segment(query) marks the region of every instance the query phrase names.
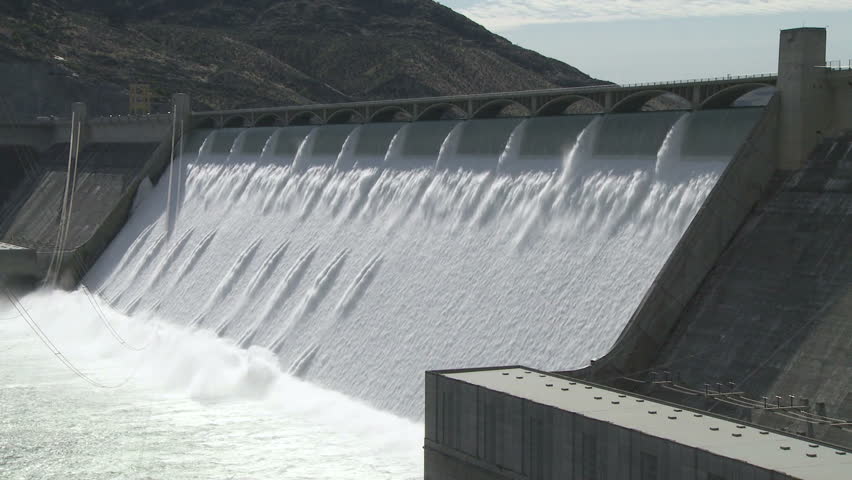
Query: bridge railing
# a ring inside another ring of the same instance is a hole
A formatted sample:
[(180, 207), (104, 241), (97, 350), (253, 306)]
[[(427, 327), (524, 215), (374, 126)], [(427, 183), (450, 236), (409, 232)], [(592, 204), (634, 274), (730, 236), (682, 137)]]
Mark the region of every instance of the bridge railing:
[(622, 88), (629, 88), (673, 85), (684, 85), (702, 83), (706, 83), (743, 80), (750, 79), (773, 79), (777, 77), (777, 73), (762, 73), (758, 74), (738, 75), (732, 75), (683, 80), (654, 82), (637, 83), (618, 85)]
[(848, 70), (852, 70), (852, 59), (847, 60), (835, 60), (829, 61), (821, 68), (825, 68), (829, 70), (835, 71)]
[[(615, 91), (627, 89), (680, 86), (719, 82), (751, 80), (771, 81), (778, 77), (776, 73), (758, 73), (760, 74), (734, 75), (683, 80), (620, 84), (607, 84), (558, 88), (486, 93), (384, 100), (361, 101), (327, 104), (309, 104), (259, 108), (236, 109), (217, 111), (193, 111), (192, 116), (231, 115), (275, 113), (290, 111), (315, 110), (326, 108), (339, 109), (349, 107), (377, 107), (394, 106), (403, 103), (413, 104), (422, 103), (456, 102), (471, 100), (495, 99), (513, 97), (560, 94), (586, 94), (604, 91)], [(170, 112), (165, 114), (137, 115), (122, 115), (90, 118), (90, 122), (104, 123), (149, 120), (160, 121), (169, 117)], [(69, 123), (71, 118), (55, 117), (32, 119), (15, 122), (20, 125), (34, 126)], [(841, 68), (841, 62), (831, 64)]]
[(277, 107), (238, 109), (219, 111), (202, 111), (192, 112), (192, 116), (259, 114), (302, 110), (309, 109), (314, 110), (326, 108), (384, 107), (398, 105), (402, 103), (435, 103), (444, 102), (449, 103), (470, 100), (493, 99), (512, 97), (554, 94), (577, 94), (658, 86), (677, 86), (730, 81), (740, 81), (748, 79), (763, 80), (772, 80), (778, 77), (776, 73), (762, 73), (755, 74), (672, 81), (665, 81), (630, 84), (608, 84), (560, 88), (498, 92), (432, 97), (422, 97), (387, 100), (362, 101), (328, 104), (318, 104), (292, 105)]

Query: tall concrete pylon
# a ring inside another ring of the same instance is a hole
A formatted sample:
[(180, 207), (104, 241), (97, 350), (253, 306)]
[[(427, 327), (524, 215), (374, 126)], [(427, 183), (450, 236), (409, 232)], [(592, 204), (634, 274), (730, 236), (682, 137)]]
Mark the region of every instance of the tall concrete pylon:
[(191, 104), (189, 95), (182, 93), (177, 93), (172, 96), (173, 107), (175, 110), (175, 117), (178, 123), (179, 122), (183, 121), (185, 125), (185, 132), (188, 131), (191, 124)]
[(781, 97), (781, 111), (779, 120), (778, 143), (778, 169), (790, 170), (800, 168), (808, 155), (817, 144), (820, 136), (831, 124), (830, 92), (827, 77), (827, 70), (823, 67), (826, 62), (826, 28), (797, 28), (780, 31), (778, 76), (777, 86)]

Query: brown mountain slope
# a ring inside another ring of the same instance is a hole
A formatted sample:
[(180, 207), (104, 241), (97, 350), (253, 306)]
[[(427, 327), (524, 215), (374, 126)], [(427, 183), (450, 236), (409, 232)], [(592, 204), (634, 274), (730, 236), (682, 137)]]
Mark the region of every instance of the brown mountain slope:
[[(94, 113), (123, 113), (126, 109), (126, 90), (129, 83), (150, 83), (162, 95), (181, 90), (191, 94), (196, 108), (223, 108), (466, 93), (582, 85), (602, 83), (570, 66), (514, 45), (455, 12), (429, 0), (185, 0), (179, 3), (166, 0), (31, 0), (6, 0), (0, 7), (0, 74), (14, 72), (0, 76), (0, 92), (19, 114), (61, 113), (71, 100), (87, 101)], [(51, 92), (33, 91), (39, 85)]]

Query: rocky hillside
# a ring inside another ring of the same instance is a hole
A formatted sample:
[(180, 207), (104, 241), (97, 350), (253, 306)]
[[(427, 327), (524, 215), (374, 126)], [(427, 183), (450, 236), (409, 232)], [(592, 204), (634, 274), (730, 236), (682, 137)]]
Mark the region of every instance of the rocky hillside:
[(583, 85), (601, 83), (573, 67), (519, 47), (432, 0), (105, 0), (3, 0), (0, 4), (0, 93), (18, 115), (62, 113), (73, 100), (87, 101), (94, 114), (124, 113), (127, 109), (127, 86), (131, 83), (150, 83), (162, 97), (180, 90), (191, 94), (196, 108), (228, 108), (467, 93)]

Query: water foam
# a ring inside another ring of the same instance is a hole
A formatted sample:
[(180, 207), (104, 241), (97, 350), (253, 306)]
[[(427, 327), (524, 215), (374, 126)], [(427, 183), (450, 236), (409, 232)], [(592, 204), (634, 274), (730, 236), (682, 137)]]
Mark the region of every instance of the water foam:
[[(129, 380), (123, 389), (115, 392), (94, 390), (56, 362), (49, 351), (32, 336), (21, 321), (0, 322), (0, 357), (5, 365), (17, 364), (16, 369), (0, 369), (5, 388), (13, 388), (18, 380), (26, 382), (27, 388), (44, 388), (55, 383), (57, 390), (50, 399), (79, 390), (83, 396), (111, 397), (109, 410), (99, 412), (99, 418), (119, 423), (125, 421), (123, 414), (111, 419), (112, 409), (118, 414), (125, 408), (144, 411), (169, 398), (193, 400), (197, 405), (180, 405), (184, 409), (230, 409), (232, 404), (244, 420), (255, 426), (272, 426), (286, 420), (292, 429), (306, 421), (302, 440), (307, 443), (298, 447), (282, 445), (276, 455), (261, 460), (253, 478), (281, 478), (282, 468), (311, 464), (322, 455), (323, 438), (313, 438), (309, 430), (335, 432), (335, 447), (340, 455), (362, 455), (377, 459), (359, 474), (338, 469), (335, 478), (416, 478), (422, 470), (422, 425), (374, 409), (336, 392), (325, 390), (282, 372), (276, 356), (268, 350), (257, 347), (241, 349), (205, 330), (187, 329), (145, 313), (131, 318), (107, 308), (108, 319), (128, 342), (149, 345), (147, 349), (137, 352), (126, 350), (116, 343), (92, 312), (85, 296), (81, 292), (41, 291), (25, 296), (23, 301), (33, 317), (68, 359), (99, 381), (106, 383)], [(179, 434), (178, 424), (187, 420), (181, 411), (157, 409), (156, 416), (145, 421), (163, 437), (173, 429)], [(24, 421), (31, 415), (53, 414), (73, 417), (76, 410), (65, 411), (63, 407), (33, 399), (29, 411), (18, 416)], [(79, 478), (98, 474), (92, 454), (84, 462), (87, 467)], [(10, 468), (22, 461), (33, 461), (37, 456), (6, 456)], [(77, 462), (75, 449), (59, 457), (58, 462)], [(88, 420), (87, 431), (105, 431), (106, 425)], [(0, 304), (0, 318), (11, 317), (10, 307)], [(194, 451), (203, 452), (213, 447), (206, 443), (194, 446)], [(260, 430), (273, 443), (277, 432)], [(188, 472), (191, 477), (203, 466), (197, 464)], [(227, 448), (243, 450), (238, 441)], [(330, 472), (335, 469), (334, 461), (325, 465)], [(177, 462), (167, 454), (162, 462)], [(390, 475), (391, 470), (403, 474), (398, 477)], [(8, 425), (0, 421), (0, 433)], [(112, 462), (127, 460), (113, 456)], [(36, 379), (37, 387), (28, 385)]]

